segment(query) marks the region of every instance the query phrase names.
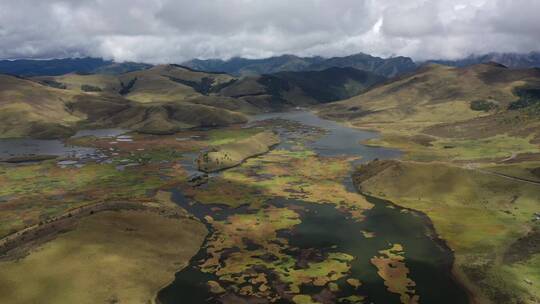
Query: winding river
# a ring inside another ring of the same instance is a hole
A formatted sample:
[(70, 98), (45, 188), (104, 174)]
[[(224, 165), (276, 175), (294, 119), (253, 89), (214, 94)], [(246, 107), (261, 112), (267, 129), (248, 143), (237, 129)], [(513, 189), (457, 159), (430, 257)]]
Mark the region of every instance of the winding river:
[[(388, 248), (389, 244), (400, 244), (406, 249), (404, 254), (409, 271), (409, 278), (416, 283), (415, 290), (419, 298), (418, 303), (458, 304), (468, 302), (467, 294), (451, 275), (453, 257), (448, 247), (435, 234), (428, 218), (422, 214), (400, 208), (390, 202), (371, 197), (366, 197), (375, 207), (365, 212), (366, 219), (360, 222), (347, 217), (330, 204), (317, 204), (276, 198), (268, 203), (275, 206), (295, 206), (302, 209), (301, 223), (291, 230), (282, 233), (290, 245), (301, 249), (324, 248), (326, 254), (333, 251), (345, 252), (355, 257), (351, 264), (350, 274), (361, 279), (362, 285), (359, 289), (354, 289), (342, 279), (336, 282), (340, 289), (336, 296), (340, 298), (362, 294), (365, 300), (361, 303), (379, 303), (386, 304), (403, 302), (399, 294), (389, 292), (384, 280), (377, 274), (377, 268), (369, 261), (372, 257), (377, 256), (382, 249)], [(376, 137), (376, 133), (346, 127), (337, 123), (322, 119), (309, 112), (299, 111), (287, 113), (276, 113), (257, 116), (251, 122), (277, 118), (295, 121), (305, 125), (325, 129), (326, 133), (308, 146), (321, 156), (361, 156), (360, 163), (376, 159), (398, 158), (402, 154), (396, 150), (368, 146), (361, 144), (365, 140)], [(218, 281), (214, 274), (202, 272), (196, 265), (208, 255), (204, 245), (189, 266), (177, 273), (174, 281), (158, 293), (157, 301), (164, 304), (181, 303), (221, 303), (204, 285), (210, 280)], [(223, 219), (232, 214), (240, 214), (250, 212), (243, 208), (231, 209), (190, 202), (177, 190), (173, 190), (173, 200), (178, 204), (203, 221), (206, 215), (211, 215), (215, 220)], [(317, 294), (321, 292), (322, 287), (310, 286), (302, 286), (302, 293)], [(355, 192), (351, 179), (347, 178), (343, 182), (349, 191)], [(354, 232), (367, 231), (373, 233), (374, 237), (367, 236)], [(291, 303), (290, 300), (281, 299), (275, 303)], [(288, 148), (285, 142), (279, 148)], [(252, 303), (267, 303), (264, 301)]]
[[(387, 201), (371, 197), (365, 197), (375, 206), (363, 214), (367, 217), (361, 222), (352, 220), (336, 209), (333, 205), (313, 204), (301, 201), (274, 198), (269, 204), (276, 206), (295, 206), (302, 209), (301, 223), (289, 231), (281, 233), (291, 246), (302, 249), (316, 248), (320, 249), (324, 248), (325, 252), (344, 252), (355, 257), (351, 263), (351, 275), (361, 280), (362, 286), (356, 290), (342, 279), (337, 281), (339, 288), (336, 296), (340, 298), (357, 295), (365, 296), (364, 303), (402, 303), (399, 294), (389, 292), (384, 280), (377, 274), (377, 268), (369, 261), (390, 244), (400, 244), (406, 249), (404, 254), (409, 271), (409, 278), (416, 283), (415, 290), (419, 298), (418, 303), (458, 304), (468, 302), (467, 294), (451, 275), (453, 260), (451, 252), (444, 242), (437, 238), (427, 217), (414, 211), (405, 210)], [(361, 144), (365, 140), (376, 137), (376, 133), (346, 127), (337, 123), (322, 119), (309, 112), (298, 112), (267, 114), (255, 117), (251, 123), (274, 118), (290, 120), (306, 125), (325, 129), (326, 133), (308, 146), (321, 156), (361, 156), (360, 163), (376, 159), (399, 158), (401, 153), (396, 150), (368, 146)], [(202, 272), (196, 265), (208, 255), (204, 245), (199, 252), (192, 260), (190, 265), (177, 273), (174, 281), (158, 293), (157, 301), (164, 304), (181, 303), (221, 303), (204, 285), (211, 280), (218, 281), (214, 274)], [(203, 221), (206, 215), (210, 215), (217, 220), (223, 219), (232, 214), (240, 214), (248, 212), (245, 208), (229, 209), (219, 206), (217, 213), (215, 206), (189, 202), (179, 190), (173, 190), (173, 200), (178, 204)], [(321, 292), (322, 287), (310, 286), (302, 286), (302, 293), (317, 294)], [(349, 191), (356, 192), (351, 179), (347, 178), (343, 182)], [(358, 231), (370, 231), (375, 237), (362, 235)], [(290, 301), (281, 299), (274, 303), (293, 303)], [(265, 301), (257, 302), (246, 301), (245, 303), (266, 303)], [(283, 143), (279, 148), (288, 148), (287, 144)], [(287, 136), (286, 131), (280, 136)]]

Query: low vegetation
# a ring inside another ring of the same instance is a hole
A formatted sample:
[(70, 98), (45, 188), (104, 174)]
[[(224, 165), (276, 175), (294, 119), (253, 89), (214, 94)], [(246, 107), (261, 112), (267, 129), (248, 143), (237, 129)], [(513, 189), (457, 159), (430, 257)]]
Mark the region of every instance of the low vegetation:
[(198, 169), (205, 172), (213, 172), (236, 166), (240, 164), (248, 158), (263, 154), (269, 151), (271, 147), (277, 145), (280, 141), (279, 136), (270, 131), (262, 132), (244, 139), (210, 148), (209, 151), (202, 152), (197, 161)]
[(540, 104), (540, 88), (533, 88), (521, 87), (515, 89), (515, 93), (520, 99), (514, 102), (509, 105), (508, 109), (513, 110), (525, 108), (533, 106)]
[(12, 261), (0, 261), (0, 303), (34, 303), (39, 302), (66, 303), (148, 303), (153, 300), (157, 291), (173, 279), (174, 273), (187, 265), (190, 259), (198, 250), (207, 232), (205, 226), (199, 222), (184, 218), (167, 218), (151, 211), (107, 211), (89, 216), (79, 220), (75, 229), (65, 233), (35, 249), (30, 255), (23, 259)]
[(488, 112), (492, 110), (494, 110), (498, 108), (497, 104), (493, 102), (484, 100), (474, 100), (476, 101), (472, 101), (470, 105), (471, 110), (475, 111), (479, 111)]
[(525, 183), (480, 171), (436, 163), (422, 163), (387, 161), (376, 161), (359, 168), (355, 175), (356, 184), (362, 192), (390, 200), (399, 205), (424, 212), (432, 220), (437, 232), (454, 251), (456, 260), (455, 273), (473, 292), (478, 303), (533, 303), (540, 298), (537, 282), (540, 282), (539, 261), (540, 251), (522, 251), (519, 261), (508, 263), (504, 258), (520, 239), (526, 236), (539, 223), (533, 222), (538, 208), (537, 199), (540, 194), (540, 185)]

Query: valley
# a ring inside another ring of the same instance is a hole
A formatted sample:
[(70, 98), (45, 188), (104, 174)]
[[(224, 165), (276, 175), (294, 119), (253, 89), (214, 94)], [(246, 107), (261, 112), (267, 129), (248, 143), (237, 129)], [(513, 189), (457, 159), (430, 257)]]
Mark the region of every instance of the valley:
[(540, 17), (540, 0), (406, 0), (271, 0), (105, 0), (0, 0), (0, 304), (540, 304)]
[[(513, 70), (493, 63), (460, 68), (432, 65), (390, 80), (367, 72), (342, 68), (241, 77), (221, 73), (197, 71), (177, 65), (166, 65), (114, 75), (67, 75), (24, 78), (3, 76), (0, 104), (4, 117), (0, 129), (0, 303), (35, 303), (47, 298), (56, 303), (176, 303), (182, 300), (197, 303), (537, 303), (540, 299), (539, 229), (540, 225), (540, 124), (537, 98), (540, 76), (537, 69)], [(48, 265), (58, 265), (53, 272)]]

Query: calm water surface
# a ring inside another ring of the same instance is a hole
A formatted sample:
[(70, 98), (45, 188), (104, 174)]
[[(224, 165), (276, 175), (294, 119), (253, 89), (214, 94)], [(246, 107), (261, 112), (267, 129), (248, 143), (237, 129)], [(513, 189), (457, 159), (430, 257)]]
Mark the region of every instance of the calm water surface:
[[(96, 149), (85, 147), (73, 146), (67, 145), (60, 140), (49, 140), (25, 139), (0, 139), (0, 159), (15, 157), (31, 156), (36, 155), (48, 155), (73, 158), (85, 158), (96, 154)], [(93, 136), (101, 138), (117, 137), (129, 131), (120, 129), (98, 129), (94, 130), (81, 130), (72, 137), (77, 138), (85, 136)]]
[[(450, 273), (453, 258), (447, 246), (435, 236), (428, 220), (424, 215), (399, 208), (390, 202), (370, 197), (366, 197), (375, 207), (365, 212), (366, 219), (361, 222), (355, 221), (331, 205), (319, 204), (277, 198), (267, 203), (277, 206), (296, 206), (302, 208), (301, 223), (290, 230), (282, 232), (280, 236), (286, 238), (291, 246), (304, 249), (314, 248), (329, 252), (345, 252), (357, 258), (351, 262), (351, 277), (359, 278), (363, 284), (359, 290), (354, 290), (344, 279), (336, 281), (341, 290), (335, 295), (342, 297), (358, 294), (367, 297), (366, 303), (378, 303), (385, 304), (400, 303), (399, 295), (388, 292), (383, 280), (378, 276), (376, 267), (371, 264), (370, 259), (394, 244), (401, 244), (405, 249), (406, 264), (410, 271), (409, 277), (418, 284), (415, 289), (420, 298), (420, 303), (457, 304), (468, 303), (466, 293), (454, 280)], [(349, 128), (334, 122), (322, 119), (309, 112), (299, 111), (298, 112), (266, 114), (254, 117), (251, 123), (268, 119), (280, 118), (295, 121), (307, 125), (325, 129), (327, 133), (308, 146), (321, 156), (361, 156), (361, 162), (377, 159), (397, 158), (402, 154), (397, 150), (365, 146), (360, 142), (377, 137), (377, 133)], [(158, 293), (158, 301), (165, 304), (180, 303), (219, 303), (219, 299), (209, 292), (205, 285), (208, 280), (218, 280), (215, 275), (201, 272), (198, 266), (199, 261), (204, 260), (207, 255), (204, 245), (189, 266), (177, 273), (174, 281)], [(179, 190), (173, 190), (173, 201), (204, 221), (204, 215), (210, 215), (217, 220), (225, 218), (229, 215), (251, 212), (245, 208), (231, 209), (221, 205), (218, 212), (213, 206), (189, 202)], [(321, 287), (304, 286), (302, 291), (311, 294), (319, 294)], [(347, 178), (343, 182), (349, 191), (355, 192), (351, 179)], [(360, 231), (374, 232), (375, 237), (367, 239)], [(278, 303), (291, 303), (281, 299)], [(287, 148), (287, 144), (281, 144), (281, 148)]]

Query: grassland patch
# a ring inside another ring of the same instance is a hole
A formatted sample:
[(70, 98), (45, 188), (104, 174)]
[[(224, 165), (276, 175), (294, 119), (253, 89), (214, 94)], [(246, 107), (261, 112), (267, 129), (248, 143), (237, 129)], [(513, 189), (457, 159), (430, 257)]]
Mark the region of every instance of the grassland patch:
[(156, 213), (133, 211), (99, 213), (81, 220), (75, 230), (66, 233), (47, 243), (22, 260), (9, 262), (0, 262), (0, 302), (16, 304), (41, 302), (68, 303), (146, 303), (152, 300), (157, 290), (172, 279), (175, 272), (186, 266), (191, 256), (196, 253), (204, 238), (206, 231), (204, 225), (193, 220), (165, 218)]
[[(432, 221), (438, 234), (443, 238), (454, 251), (456, 259), (456, 273), (465, 275), (462, 281), (470, 283), (473, 289), (480, 288), (483, 294), (491, 298), (492, 303), (515, 303), (536, 297), (538, 293), (537, 285), (523, 284), (517, 269), (521, 269), (522, 265), (501, 262), (509, 247), (519, 239), (525, 237), (533, 224), (532, 219), (538, 207), (538, 197), (540, 197), (540, 187), (472, 170), (468, 170), (439, 163), (419, 163), (391, 161), (392, 165), (384, 166), (376, 162), (361, 167), (355, 175), (358, 185), (363, 191), (392, 201), (399, 205), (426, 213)], [(366, 174), (373, 177), (367, 179), (361, 178)], [(531, 252), (527, 256), (535, 255)]]

